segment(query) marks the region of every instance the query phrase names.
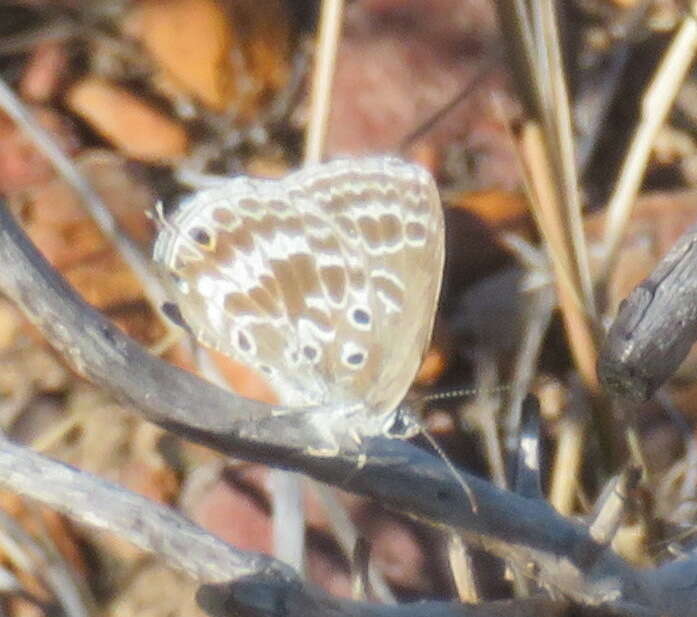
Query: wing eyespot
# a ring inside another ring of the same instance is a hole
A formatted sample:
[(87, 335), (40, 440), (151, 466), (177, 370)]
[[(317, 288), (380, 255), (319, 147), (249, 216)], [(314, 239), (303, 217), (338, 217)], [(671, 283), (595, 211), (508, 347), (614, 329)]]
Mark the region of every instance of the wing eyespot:
[(344, 344), (342, 352), (342, 363), (348, 368), (352, 370), (358, 370), (365, 366), (367, 359), (367, 351), (352, 342)]
[(320, 350), (316, 346), (312, 345), (305, 345), (302, 350), (303, 355), (305, 359), (306, 359), (312, 363), (316, 363), (319, 359), (320, 355)]
[(363, 330), (369, 330), (372, 323), (372, 319), (370, 311), (366, 308), (360, 307), (355, 307), (350, 312), (350, 320), (355, 328)]
[(355, 353), (348, 355), (345, 360), (347, 364), (353, 367), (358, 367), (364, 363), (365, 359), (365, 354), (361, 352), (355, 352)]
[(212, 243), (212, 239), (210, 233), (204, 229), (200, 227), (195, 227), (189, 230), (189, 234), (190, 238), (200, 246), (208, 248)]
[(182, 315), (179, 307), (176, 303), (168, 302), (164, 302), (161, 306), (162, 311), (172, 323), (186, 330), (190, 331), (189, 327)]
[(237, 345), (239, 350), (244, 353), (248, 353), (252, 351), (253, 347), (252, 343), (249, 337), (243, 331), (237, 331)]

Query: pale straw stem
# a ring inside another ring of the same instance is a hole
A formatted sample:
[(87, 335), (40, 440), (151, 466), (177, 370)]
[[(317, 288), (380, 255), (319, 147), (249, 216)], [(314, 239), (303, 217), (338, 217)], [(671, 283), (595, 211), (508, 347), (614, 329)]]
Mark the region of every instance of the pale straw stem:
[(305, 137), (304, 165), (322, 162), (323, 154), (331, 104), (332, 87), (338, 47), (342, 25), (344, 9), (344, 0), (323, 0), (320, 13), (319, 28), (312, 79), (310, 107)]
[(625, 233), (635, 199), (640, 187), (656, 136), (663, 125), (697, 51), (697, 22), (694, 15), (697, 10), (697, 2), (693, 0), (681, 26), (665, 54), (643, 98), (641, 105), (641, 119), (635, 131), (621, 170), (619, 178), (607, 206), (604, 240), (605, 250), (604, 262), (600, 271), (600, 280), (606, 279), (614, 264)]

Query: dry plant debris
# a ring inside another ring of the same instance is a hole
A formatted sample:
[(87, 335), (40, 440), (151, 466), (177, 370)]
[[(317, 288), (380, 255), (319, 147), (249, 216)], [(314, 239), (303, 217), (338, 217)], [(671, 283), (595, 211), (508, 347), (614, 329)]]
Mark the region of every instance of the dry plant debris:
[[(73, 371), (69, 362), (46, 343), (64, 324), (31, 323), (9, 298), (0, 299), (0, 421), (8, 437), (175, 509), (240, 551), (271, 553), (272, 493), (264, 461), (289, 466), (346, 489), (328, 498), (316, 487), (305, 490), (307, 577), (331, 595), (317, 596), (301, 582), (282, 591), (287, 612), (377, 614), (378, 608), (342, 600), (365, 595), (369, 600), (478, 599), (483, 615), (693, 615), (697, 591), (681, 580), (680, 566), (694, 559), (696, 366), (694, 349), (671, 380), (644, 404), (612, 399), (578, 370), (572, 319), (558, 319), (557, 305), (583, 305), (582, 265), (562, 263), (571, 254), (570, 214), (548, 207), (577, 201), (583, 205), (582, 234), (595, 296), (593, 311), (582, 309), (593, 358), (619, 305), (696, 219), (694, 78), (689, 71), (676, 87), (676, 106), (654, 138), (615, 262), (607, 266), (607, 203), (617, 182), (631, 136), (652, 110), (641, 103), (664, 49), (691, 18), (680, 3), (596, 0), (558, 8), (559, 32), (540, 16), (546, 57), (504, 56), (502, 42), (518, 43), (507, 3), (498, 3), (499, 17), (487, 0), (357, 0), (346, 7), (337, 54), (325, 156), (393, 151), (426, 165), (438, 179), (446, 209), (448, 266), (434, 338), (415, 383), (416, 395), (473, 384), (484, 389), (473, 397), (424, 403), (425, 421), (454, 463), (498, 484), (514, 515), (490, 505), (502, 494), (476, 484), (488, 521), (428, 511), (445, 493), (419, 495), (442, 479), (388, 475), (410, 471), (411, 459), (396, 453), (399, 464), (367, 468), (392, 488), (408, 484), (415, 495), (387, 498), (393, 509), (367, 497), (360, 470), (347, 472), (340, 462), (315, 463), (269, 439), (258, 452), (239, 436), (240, 460), (231, 460), (226, 430), (206, 441), (168, 417), (156, 428)], [(0, 5), (0, 76), (19, 98), (19, 105), (50, 137), (107, 206), (123, 233), (147, 256), (158, 223), (147, 216), (161, 199), (167, 209), (208, 173), (278, 176), (301, 164), (303, 132), (312, 115), (309, 93), (315, 35), (320, 4), (283, 0), (133, 0), (117, 3), (28, 0)], [(276, 396), (258, 375), (220, 355), (196, 352), (184, 334), (162, 321), (143, 285), (39, 142), (18, 129), (7, 102), (0, 114), (0, 193), (14, 216), (54, 269), (119, 328), (170, 363), (230, 387), (243, 396), (272, 404)], [(164, 616), (206, 614), (194, 601), (198, 584), (223, 582), (202, 566), (196, 580), (173, 572), (163, 561), (175, 561), (169, 535), (150, 557), (122, 537), (99, 535), (7, 490), (0, 495), (0, 599), (12, 617), (37, 617), (50, 613)], [(559, 62), (525, 73), (517, 62), (555, 59), (552, 31), (562, 38), (565, 84), (574, 83), (566, 125), (562, 105), (534, 106), (534, 96), (565, 96), (556, 79)], [(241, 601), (279, 589), (239, 577), (239, 588), (204, 588), (199, 598), (209, 612), (217, 599)], [(565, 537), (552, 552), (521, 538), (538, 515), (540, 538)], [(527, 391), (536, 392), (542, 405), (537, 420), (519, 412)], [(449, 557), (453, 533), (461, 534), (477, 548)], [(104, 359), (125, 345), (117, 334), (105, 332)], [(594, 568), (599, 564), (617, 574), (609, 592)], [(83, 523), (76, 511), (79, 495), (58, 506)], [(367, 558), (356, 549), (355, 529), (370, 547)], [(519, 445), (542, 450), (540, 459), (523, 457)], [(513, 384), (508, 394), (486, 394), (499, 383)], [(576, 298), (558, 281), (565, 276), (576, 285)], [(571, 148), (563, 140), (569, 126), (578, 130)], [(565, 516), (554, 518), (545, 505), (548, 498)], [(128, 367), (154, 375), (154, 363)], [(464, 563), (473, 571), (452, 573), (452, 565)], [(82, 350), (76, 346), (67, 353), (74, 363)], [(167, 397), (167, 385), (150, 398)], [(3, 439), (0, 458), (12, 449)]]

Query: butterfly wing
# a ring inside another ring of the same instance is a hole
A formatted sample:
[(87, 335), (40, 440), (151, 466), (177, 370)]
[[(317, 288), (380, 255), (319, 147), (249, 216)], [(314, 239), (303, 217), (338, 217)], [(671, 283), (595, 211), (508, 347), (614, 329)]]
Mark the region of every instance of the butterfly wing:
[(437, 190), (431, 176), (419, 167), (388, 157), (335, 161), (305, 168), (277, 182), (240, 177), (194, 195), (172, 218), (158, 236), (153, 257), (169, 271), (174, 281), (173, 293), (183, 317), (200, 341), (265, 373), (286, 405), (360, 402), (376, 413), (390, 413), (400, 402), (413, 379), (431, 334), (441, 281), (444, 254), (443, 217)]

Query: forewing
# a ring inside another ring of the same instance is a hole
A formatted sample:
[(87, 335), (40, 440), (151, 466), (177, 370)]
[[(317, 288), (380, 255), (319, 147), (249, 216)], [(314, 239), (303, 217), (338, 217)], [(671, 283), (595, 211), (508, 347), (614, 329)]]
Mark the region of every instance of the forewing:
[(420, 168), (389, 157), (339, 161), (306, 168), (279, 181), (238, 178), (197, 194), (180, 208), (159, 234), (153, 257), (171, 273), (175, 298), (184, 319), (201, 342), (234, 357), (267, 375), (285, 404), (295, 405), (359, 401), (378, 413), (393, 410), (413, 380), (431, 332), (441, 279), (443, 260), (443, 219), (437, 191), (430, 175)]

